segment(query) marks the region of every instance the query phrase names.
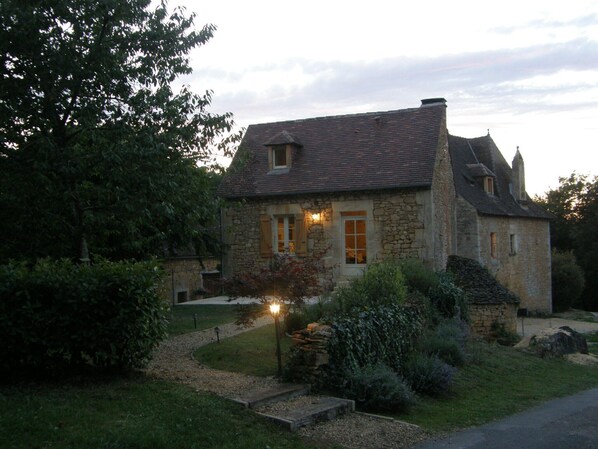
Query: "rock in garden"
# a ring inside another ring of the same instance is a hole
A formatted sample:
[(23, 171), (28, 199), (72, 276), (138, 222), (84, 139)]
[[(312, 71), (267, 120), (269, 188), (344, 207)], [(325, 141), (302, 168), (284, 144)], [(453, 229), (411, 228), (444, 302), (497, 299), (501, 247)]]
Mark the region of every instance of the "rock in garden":
[(588, 354), (588, 348), (586, 340), (583, 335), (567, 326), (563, 326), (558, 328), (550, 328), (541, 331), (529, 339), (529, 348), (533, 350), (543, 357), (560, 357), (569, 354), (577, 353)]

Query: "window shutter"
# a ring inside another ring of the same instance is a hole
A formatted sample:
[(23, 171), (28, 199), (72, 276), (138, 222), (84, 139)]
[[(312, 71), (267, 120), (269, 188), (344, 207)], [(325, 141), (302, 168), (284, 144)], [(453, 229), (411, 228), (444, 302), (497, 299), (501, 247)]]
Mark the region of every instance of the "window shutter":
[(300, 257), (306, 257), (308, 253), (307, 248), (307, 228), (304, 215), (295, 215), (296, 237), (296, 255)]
[(271, 217), (268, 215), (260, 215), (260, 256), (264, 258), (268, 258), (272, 257), (272, 230)]

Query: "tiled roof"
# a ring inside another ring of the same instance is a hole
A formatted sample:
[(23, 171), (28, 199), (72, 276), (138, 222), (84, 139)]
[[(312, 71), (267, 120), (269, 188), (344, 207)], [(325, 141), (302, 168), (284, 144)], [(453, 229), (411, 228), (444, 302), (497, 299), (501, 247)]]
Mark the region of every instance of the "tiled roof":
[[(219, 189), (219, 194), (224, 197), (232, 198), (331, 192), (372, 190), (409, 187), (429, 187), (432, 182), (433, 171), (440, 132), (445, 126), (446, 105), (439, 102), (418, 108), (381, 112), (316, 118), (254, 125), (249, 126), (232, 164)], [(277, 143), (281, 136), (285, 140), (291, 139), (297, 144), (293, 148), (292, 167), (288, 170), (277, 170), (269, 173), (267, 144)]]
[[(489, 135), (476, 138), (466, 138), (449, 135), (449, 147), (453, 168), (454, 181), (457, 194), (466, 200), (476, 208), (478, 212), (487, 215), (510, 216), (551, 219), (551, 215), (528, 198), (525, 207), (518, 203), (511, 193), (510, 185), (512, 181), (512, 170)], [(482, 165), (492, 173), (487, 176), (494, 176), (494, 195), (487, 194), (481, 185), (475, 182), (475, 175), (480, 173), (479, 165)], [(471, 167), (477, 167), (474, 174)]]

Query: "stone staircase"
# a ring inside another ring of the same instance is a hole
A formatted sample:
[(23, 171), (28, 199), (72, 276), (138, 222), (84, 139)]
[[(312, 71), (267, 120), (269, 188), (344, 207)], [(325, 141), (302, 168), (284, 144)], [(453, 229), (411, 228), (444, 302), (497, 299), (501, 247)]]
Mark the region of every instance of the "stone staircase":
[(278, 386), (267, 390), (251, 393), (246, 396), (234, 399), (235, 401), (253, 410), (258, 414), (292, 431), (320, 422), (334, 420), (338, 416), (356, 411), (352, 400), (310, 394), (310, 389), (309, 385), (281, 384)]

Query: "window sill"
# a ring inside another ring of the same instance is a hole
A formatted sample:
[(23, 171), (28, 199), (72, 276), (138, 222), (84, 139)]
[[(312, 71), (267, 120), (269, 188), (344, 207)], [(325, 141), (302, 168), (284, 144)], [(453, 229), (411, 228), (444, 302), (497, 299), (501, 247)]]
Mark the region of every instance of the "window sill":
[(290, 168), (288, 167), (281, 167), (277, 168), (274, 168), (270, 170), (267, 174), (270, 175), (277, 175), (286, 174), (290, 172)]

